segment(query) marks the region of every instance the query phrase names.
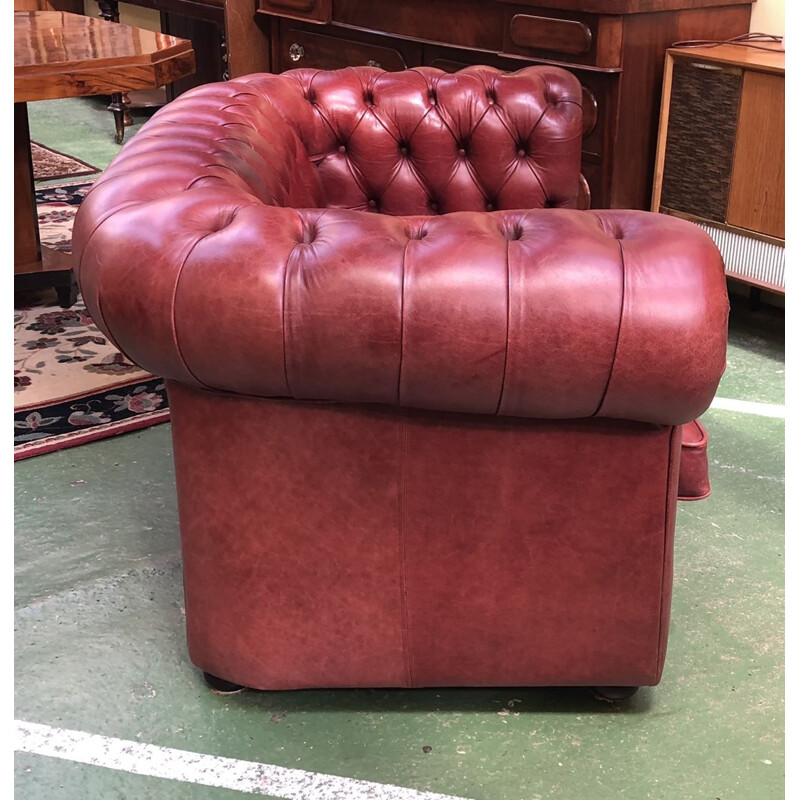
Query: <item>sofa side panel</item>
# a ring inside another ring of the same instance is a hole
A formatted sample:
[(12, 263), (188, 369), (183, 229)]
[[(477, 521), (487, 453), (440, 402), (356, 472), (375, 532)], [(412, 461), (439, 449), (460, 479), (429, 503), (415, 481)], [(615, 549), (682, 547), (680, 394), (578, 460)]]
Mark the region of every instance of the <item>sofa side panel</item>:
[(407, 425), (404, 441), (403, 511), (411, 673), (414, 685), (655, 685), (661, 677), (669, 616), (677, 464), (673, 428), (597, 420), (593, 423), (508, 421), (504, 424), (456, 424), (444, 416)]
[(519, 420), (317, 402), (276, 401), (195, 390), (170, 382), (185, 578), (188, 637), (191, 659), (204, 671), (258, 689), (418, 686), (650, 685), (658, 682), (665, 652), (670, 597), (677, 462), (674, 428), (610, 420), (562, 421)]

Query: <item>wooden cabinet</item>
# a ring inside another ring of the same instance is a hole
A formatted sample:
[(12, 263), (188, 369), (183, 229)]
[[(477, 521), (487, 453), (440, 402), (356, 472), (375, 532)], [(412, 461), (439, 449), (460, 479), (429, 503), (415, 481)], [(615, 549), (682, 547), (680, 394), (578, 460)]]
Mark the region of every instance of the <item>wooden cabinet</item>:
[(785, 79), (784, 54), (777, 46), (770, 52), (727, 45), (713, 48), (670, 49), (667, 53), (652, 210), (690, 218), (708, 230), (721, 249), (729, 275), (755, 286), (783, 292), (783, 249), (785, 234)]
[(321, 69), (331, 70), (359, 64), (373, 66), (392, 71), (399, 71), (422, 63), (422, 48), (419, 43), (401, 40), (392, 41), (382, 37), (366, 35), (352, 37), (345, 34), (335, 37), (328, 35), (318, 27), (304, 26), (292, 20), (282, 20), (279, 25), (280, 37), (282, 45), (277, 52), (279, 62), (276, 71), (282, 71), (309, 64)]
[(728, 207), (727, 222), (733, 226), (785, 239), (785, 145), (784, 130), (785, 108), (785, 81), (783, 73), (777, 74), (748, 69), (744, 74)]
[(751, 0), (479, 0), (255, 0), (257, 17), (268, 25), (270, 70), (277, 72), (299, 67), (330, 69), (359, 64), (376, 64), (390, 71), (427, 64), (450, 72), (478, 62), (513, 71), (532, 64), (556, 64), (573, 72), (584, 86), (585, 123), (582, 164), (593, 207), (649, 208), (651, 195), (665, 50), (674, 42), (687, 39), (724, 39), (749, 31)]
[[(168, 87), (169, 100), (194, 86), (270, 69), (269, 27), (264, 18), (255, 14), (256, 0), (123, 0), (128, 4), (160, 11), (162, 32), (191, 40), (196, 54), (196, 71), (194, 75)], [(103, 18), (114, 21), (119, 21), (119, 0), (96, 0)], [(296, 0), (285, 0), (285, 4), (290, 4)]]

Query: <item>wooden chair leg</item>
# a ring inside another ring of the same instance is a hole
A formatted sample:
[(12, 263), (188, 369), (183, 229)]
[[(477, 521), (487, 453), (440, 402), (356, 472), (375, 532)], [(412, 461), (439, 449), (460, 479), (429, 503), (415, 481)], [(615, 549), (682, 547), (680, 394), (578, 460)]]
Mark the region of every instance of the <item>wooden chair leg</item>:
[(115, 141), (118, 145), (122, 143), (124, 136), (126, 108), (124, 102), (122, 93), (117, 92), (111, 95), (111, 102), (107, 109), (113, 112), (115, 124)]

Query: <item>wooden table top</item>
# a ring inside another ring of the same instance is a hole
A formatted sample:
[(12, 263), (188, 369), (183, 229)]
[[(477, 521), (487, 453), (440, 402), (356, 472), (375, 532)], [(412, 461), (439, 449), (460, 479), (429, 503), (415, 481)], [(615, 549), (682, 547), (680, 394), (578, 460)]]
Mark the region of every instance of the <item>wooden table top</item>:
[(190, 41), (168, 35), (87, 16), (51, 11), (14, 13), (14, 102), (111, 93), (158, 87), (190, 74), (196, 69), (194, 52)]
[(767, 49), (759, 49), (730, 44), (714, 46), (677, 48), (669, 48), (668, 53), (675, 58), (684, 58), (698, 60), (774, 73), (785, 74), (785, 54), (781, 45), (758, 42), (759, 46)]

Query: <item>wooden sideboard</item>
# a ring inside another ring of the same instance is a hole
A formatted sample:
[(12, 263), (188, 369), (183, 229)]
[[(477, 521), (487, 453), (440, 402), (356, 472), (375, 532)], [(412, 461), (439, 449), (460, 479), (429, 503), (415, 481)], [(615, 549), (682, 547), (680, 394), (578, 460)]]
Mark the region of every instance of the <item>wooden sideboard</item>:
[(658, 143), (652, 210), (690, 219), (708, 231), (720, 249), (729, 276), (754, 287), (784, 293), (785, 192), (785, 57), (780, 44), (761, 45), (772, 52), (728, 45), (710, 48), (674, 48), (667, 51), (660, 131)]
[(451, 72), (469, 64), (484, 63), (510, 70), (541, 63), (561, 65), (579, 77), (584, 88), (585, 114), (583, 168), (594, 207), (648, 208), (650, 204), (665, 50), (676, 41), (690, 39), (722, 39), (748, 32), (752, 0), (435, 0), (256, 0), (258, 16), (268, 21), (269, 66), (273, 72), (304, 66), (329, 69), (369, 63), (392, 71), (426, 64)]

